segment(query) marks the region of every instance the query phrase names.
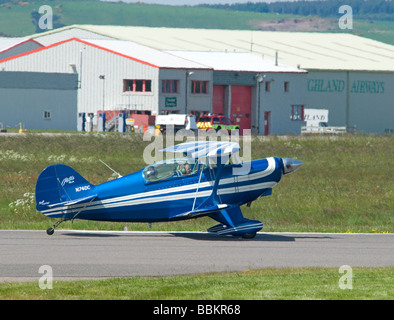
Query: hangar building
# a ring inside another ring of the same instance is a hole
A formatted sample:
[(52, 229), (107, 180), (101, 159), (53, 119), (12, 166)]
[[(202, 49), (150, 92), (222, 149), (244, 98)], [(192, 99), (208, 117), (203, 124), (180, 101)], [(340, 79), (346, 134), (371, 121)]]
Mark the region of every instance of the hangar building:
[[(131, 110), (138, 112), (151, 114), (174, 113), (192, 113), (198, 115), (211, 112), (226, 114), (243, 129), (253, 128), (261, 134), (266, 133), (284, 134), (300, 132), (301, 123), (292, 120), (289, 116), (305, 105), (306, 71), (280, 64), (252, 53), (222, 52), (185, 52), (158, 50), (129, 41), (122, 40), (86, 39), (71, 38), (54, 43), (42, 48), (5, 59), (0, 62), (0, 68), (9, 71), (52, 72), (73, 73), (78, 75), (78, 112), (96, 115), (99, 110)], [(282, 86), (271, 86), (275, 81)], [(260, 111), (263, 104), (266, 109)]]
[[(0, 68), (9, 71), (51, 72), (72, 73), (78, 75), (78, 112), (95, 113), (99, 110), (129, 109), (159, 113), (159, 96), (154, 93), (159, 91), (159, 80), (164, 81), (172, 79), (185, 79), (188, 73), (193, 72), (193, 78), (202, 81), (212, 82), (212, 73), (209, 67), (128, 41), (110, 40), (83, 40), (72, 38), (26, 53), (0, 61)], [(190, 109), (195, 110), (209, 104), (211, 97), (204, 95), (198, 95), (187, 100)], [(183, 81), (174, 89), (180, 92), (179, 100), (185, 100), (185, 85)]]
[(307, 71), (277, 63), (273, 60), (265, 59), (260, 55), (243, 52), (184, 51), (166, 51), (172, 54), (198, 62), (207, 64), (213, 68), (212, 112), (218, 114), (225, 114), (242, 129), (246, 128), (259, 129), (259, 134), (267, 135), (271, 133), (279, 134), (294, 133), (300, 133), (300, 122), (292, 119), (291, 115), (299, 109), (304, 107), (306, 92), (305, 88)]
[[(306, 83), (306, 108), (329, 109), (329, 125), (340, 126), (357, 127), (357, 131), (380, 133), (394, 129), (394, 46), (358, 36), (345, 33), (316, 33), (237, 30), (221, 30), (109, 26), (73, 25), (34, 36), (37, 41), (44, 44), (49, 44), (63, 39), (71, 34), (88, 38), (113, 38), (133, 41), (143, 45), (161, 50), (202, 51), (253, 52), (272, 60), (278, 58), (280, 63), (308, 71)], [(272, 84), (272, 88), (283, 85), (277, 82)], [(261, 113), (267, 112), (262, 108)]]

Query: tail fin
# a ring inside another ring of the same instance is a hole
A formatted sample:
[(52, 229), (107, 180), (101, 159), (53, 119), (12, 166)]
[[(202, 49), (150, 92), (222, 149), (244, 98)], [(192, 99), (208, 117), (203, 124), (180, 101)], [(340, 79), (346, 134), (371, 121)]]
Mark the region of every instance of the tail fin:
[(42, 171), (38, 178), (36, 185), (36, 199), (37, 205), (36, 207), (38, 211), (43, 211), (54, 207), (70, 205), (92, 199), (92, 191), (95, 186), (91, 184), (72, 168), (65, 165), (57, 164), (48, 167)]

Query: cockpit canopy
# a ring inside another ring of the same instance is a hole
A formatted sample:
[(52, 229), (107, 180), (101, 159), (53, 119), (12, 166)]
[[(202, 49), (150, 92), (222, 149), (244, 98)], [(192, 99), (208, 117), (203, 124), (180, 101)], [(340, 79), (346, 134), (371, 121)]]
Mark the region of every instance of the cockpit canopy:
[(174, 177), (186, 177), (189, 175), (195, 174), (198, 170), (199, 165), (197, 159), (179, 158), (172, 159), (167, 159), (160, 161), (154, 163), (148, 166), (143, 169), (143, 176), (146, 182), (153, 182), (168, 179)]

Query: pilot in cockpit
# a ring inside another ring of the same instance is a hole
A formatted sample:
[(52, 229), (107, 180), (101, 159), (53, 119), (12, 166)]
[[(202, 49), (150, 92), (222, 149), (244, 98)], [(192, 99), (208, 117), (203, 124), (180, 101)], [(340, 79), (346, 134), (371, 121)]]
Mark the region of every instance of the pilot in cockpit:
[(157, 171), (154, 166), (149, 166), (146, 172), (146, 175), (149, 180), (152, 180), (157, 179)]
[(181, 172), (183, 175), (187, 175), (191, 174), (191, 169), (190, 164), (186, 163), (181, 170)]

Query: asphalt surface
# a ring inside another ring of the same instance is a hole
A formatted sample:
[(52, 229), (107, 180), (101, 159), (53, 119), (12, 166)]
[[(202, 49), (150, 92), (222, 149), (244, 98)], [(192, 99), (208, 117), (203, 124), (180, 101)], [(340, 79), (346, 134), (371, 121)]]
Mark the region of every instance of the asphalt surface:
[(40, 266), (49, 265), (52, 269), (54, 280), (91, 279), (114, 277), (149, 276), (160, 276), (214, 272), (236, 271), (265, 268), (302, 267), (329, 267), (338, 268), (343, 265), (354, 267), (394, 267), (394, 234), (330, 234), (308, 233), (260, 233), (252, 240), (201, 233), (134, 232), (66, 231), (56, 230), (53, 236), (48, 236), (45, 231), (28, 231), (0, 230), (0, 282), (11, 281), (36, 281), (42, 276), (44, 271), (39, 272)]

